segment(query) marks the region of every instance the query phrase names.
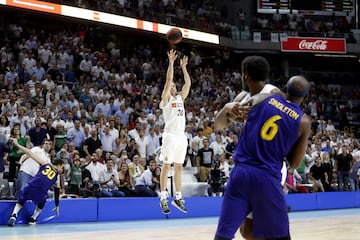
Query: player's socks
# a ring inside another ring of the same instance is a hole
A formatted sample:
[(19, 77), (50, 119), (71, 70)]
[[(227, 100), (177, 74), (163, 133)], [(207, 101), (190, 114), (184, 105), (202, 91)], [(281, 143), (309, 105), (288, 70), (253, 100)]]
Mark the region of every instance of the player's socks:
[(175, 195), (176, 200), (178, 200), (182, 199), (182, 193), (180, 192), (176, 192)]
[(42, 210), (43, 209), (36, 208), (36, 209), (31, 217), (36, 220), (38, 216)]
[(167, 199), (168, 195), (167, 196), (167, 191), (161, 191), (160, 194), (160, 200), (162, 200)]

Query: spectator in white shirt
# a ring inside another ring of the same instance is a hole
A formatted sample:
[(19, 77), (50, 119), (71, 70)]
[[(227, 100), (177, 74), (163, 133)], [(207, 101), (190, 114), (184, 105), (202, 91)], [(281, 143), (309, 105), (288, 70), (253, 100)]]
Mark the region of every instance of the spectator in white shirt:
[(93, 181), (98, 183), (99, 181), (100, 174), (105, 168), (105, 166), (101, 163), (97, 160), (99, 160), (99, 155), (98, 157), (97, 153), (93, 153), (90, 158), (91, 161), (87, 167), (86, 165), (86, 169), (90, 171)]
[(149, 155), (149, 147), (148, 140), (144, 135), (144, 131), (145, 130), (141, 129), (139, 131), (139, 137), (137, 138), (135, 138), (136, 144), (138, 145), (138, 149), (140, 157), (147, 160)]
[(160, 147), (160, 142), (159, 137), (155, 135), (155, 132), (153, 127), (150, 127), (149, 131), (149, 135), (148, 135), (145, 137), (148, 143), (148, 155), (149, 153), (148, 159), (153, 160), (151, 159), (155, 159), (156, 154), (156, 150)]
[(102, 148), (105, 153), (110, 152), (112, 152), (113, 148), (113, 147), (115, 144), (115, 139), (110, 133), (110, 129), (108, 125), (106, 125), (102, 130), (101, 128), (99, 132), (100, 134), (100, 138), (103, 148)]

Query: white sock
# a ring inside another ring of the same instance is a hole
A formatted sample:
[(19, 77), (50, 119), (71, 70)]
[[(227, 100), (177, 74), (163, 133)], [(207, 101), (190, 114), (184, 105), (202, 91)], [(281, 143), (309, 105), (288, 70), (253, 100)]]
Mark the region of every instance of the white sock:
[(32, 216), (31, 217), (35, 220), (36, 220), (42, 209), (36, 208), (36, 209)]
[(180, 192), (176, 192), (175, 195), (176, 200), (182, 199), (182, 193)]
[(19, 211), (21, 210), (22, 206), (20, 204), (16, 204), (14, 209), (12, 215), (15, 214), (17, 218), (17, 216)]
[(161, 191), (160, 194), (160, 200), (168, 199), (167, 198), (167, 191)]

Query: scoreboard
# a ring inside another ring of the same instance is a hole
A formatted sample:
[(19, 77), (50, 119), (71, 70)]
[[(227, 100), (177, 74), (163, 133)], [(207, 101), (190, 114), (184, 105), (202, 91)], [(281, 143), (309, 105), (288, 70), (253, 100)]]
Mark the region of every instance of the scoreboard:
[(289, 13), (291, 8), (294, 13), (302, 12), (310, 14), (323, 15), (330, 15), (334, 13), (338, 15), (346, 15), (348, 12), (350, 15), (354, 14), (354, 0), (258, 0), (257, 5), (257, 9), (258, 13), (275, 13), (278, 8), (280, 13)]

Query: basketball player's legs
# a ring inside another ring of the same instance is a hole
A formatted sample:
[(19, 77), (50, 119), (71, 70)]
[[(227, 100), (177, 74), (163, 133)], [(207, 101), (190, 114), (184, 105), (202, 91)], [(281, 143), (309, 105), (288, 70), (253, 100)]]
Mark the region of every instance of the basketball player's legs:
[[(247, 240), (251, 240), (255, 239), (253, 233), (253, 215), (251, 211), (241, 225), (239, 230), (243, 238)], [(287, 174), (287, 166), (285, 161), (283, 161), (283, 165), (281, 171), (282, 176), (281, 180), (281, 184), (284, 185), (286, 180)]]
[(242, 167), (236, 166), (233, 169), (225, 189), (219, 221), (215, 237), (214, 239), (217, 240), (233, 239), (236, 232), (250, 210), (250, 204), (248, 195), (251, 189), (249, 185), (250, 174), (248, 173), (246, 169), (242, 169)]
[[(257, 178), (256, 180), (258, 187), (252, 192), (250, 200), (252, 204), (253, 216), (253, 234), (255, 238), (274, 239), (290, 239), (289, 230), (289, 222), (286, 204), (282, 186), (280, 183), (279, 179), (268, 174), (261, 174), (264, 172), (260, 170), (256, 176)], [(260, 201), (259, 199), (264, 199)]]
[(32, 197), (32, 194), (31, 187), (25, 187), (24, 189), (20, 191), (18, 195), (18, 199), (16, 204), (10, 217), (8, 221), (8, 226), (13, 227), (15, 224), (18, 214), (24, 205), (27, 200), (32, 200), (31, 195)]
[(163, 137), (160, 155), (159, 158), (163, 163), (160, 176), (160, 207), (162, 208), (162, 212), (165, 214), (169, 214), (170, 213), (170, 209), (168, 205), (168, 194), (166, 190), (167, 187), (168, 175), (169, 170), (172, 163), (171, 159), (172, 159), (170, 155), (172, 154), (171, 151), (172, 138), (171, 134), (164, 132), (162, 136)]
[(34, 211), (33, 215), (28, 219), (28, 223), (31, 224), (35, 224), (36, 222), (36, 220), (39, 215), (43, 209), (45, 205), (46, 201), (46, 196), (45, 199), (41, 200), (39, 200), (38, 204), (37, 202), (37, 206), (35, 210)]
[(182, 134), (177, 136), (176, 141), (176, 146), (173, 152), (175, 154), (171, 157), (173, 157), (174, 167), (175, 168), (174, 172), (175, 194), (175, 199), (176, 200), (172, 201), (172, 205), (179, 209), (181, 211), (187, 214), (187, 210), (184, 205), (185, 201), (183, 200), (182, 193), (182, 177), (183, 163), (184, 163), (188, 144), (186, 136), (182, 132)]
[(168, 195), (166, 189), (169, 169), (171, 164), (174, 163), (175, 170), (174, 173), (175, 192), (176, 199), (171, 203), (176, 207), (183, 212), (188, 212), (184, 206), (184, 201), (182, 198), (181, 189), (182, 191), (182, 164), (184, 163), (187, 147), (187, 139), (184, 133), (177, 134), (169, 133), (163, 133), (163, 144), (161, 150), (160, 158), (163, 162), (163, 165), (160, 177), (160, 184), (161, 190), (160, 205), (164, 214), (169, 214), (170, 210), (167, 204), (167, 199)]

